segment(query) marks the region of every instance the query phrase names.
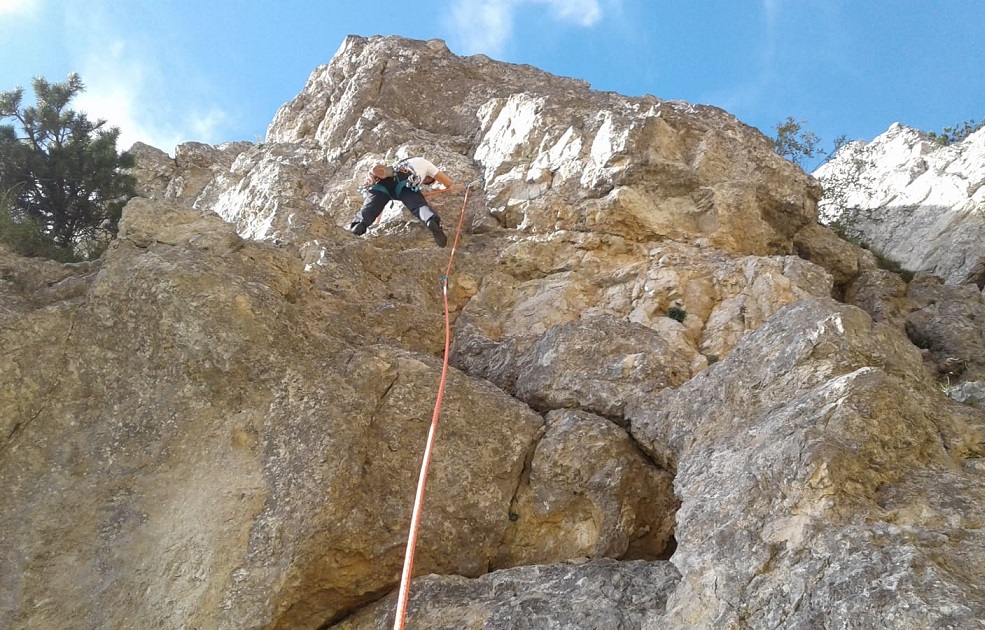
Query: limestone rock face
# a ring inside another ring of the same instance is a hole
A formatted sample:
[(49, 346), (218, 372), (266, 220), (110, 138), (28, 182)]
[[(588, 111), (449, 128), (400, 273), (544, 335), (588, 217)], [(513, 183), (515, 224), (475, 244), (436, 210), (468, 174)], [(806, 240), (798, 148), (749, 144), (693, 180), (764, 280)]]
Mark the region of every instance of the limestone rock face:
[(968, 627), (985, 612), (985, 603), (978, 593), (985, 551), (980, 505), (985, 491), (979, 464), (985, 427), (982, 414), (970, 414), (926, 382), (919, 351), (897, 329), (874, 323), (863, 312), (821, 298), (790, 305), (745, 338), (729, 357), (674, 391), (666, 390), (630, 413), (633, 433), (651, 456), (676, 470), (675, 490), (681, 501), (673, 562), (683, 577), (668, 603), (667, 628), (869, 626), (875, 608), (880, 620), (898, 628)]
[(925, 271), (943, 278), (949, 284), (975, 283), (979, 288), (985, 287), (985, 130), (979, 130), (957, 145), (941, 146), (920, 132), (897, 123), (870, 143), (852, 143), (842, 148), (835, 157), (814, 173), (828, 190), (821, 208), (822, 222), (833, 224), (912, 271)]
[(555, 558), (638, 558), (657, 559), (667, 551), (673, 534), (677, 502), (672, 489), (672, 478), (667, 471), (654, 468), (632, 443), (625, 431), (597, 416), (580, 411), (556, 410), (547, 414), (547, 430), (534, 451), (526, 478), (519, 488), (511, 513), (511, 523), (494, 566), (502, 567), (548, 563)]
[[(312, 311), (312, 289), (299, 260), (243, 240), (215, 214), (138, 200), (128, 206), (119, 237), (82, 295), (4, 321), (2, 371), (4, 383), (19, 384), (16, 396), (4, 397), (0, 471), (5, 507), (1, 517), (5, 546), (22, 552), (4, 556), (2, 576), (5, 597), (22, 594), (21, 608), (4, 606), (4, 625), (56, 626), (69, 617), (81, 627), (151, 626), (174, 623), (219, 627), (313, 627), (388, 588), (399, 573), (421, 451), (440, 365), (431, 357), (381, 345), (353, 345)], [(455, 372), (449, 382), (442, 449), (437, 455), (419, 562), (422, 569), (477, 577), (485, 572), (508, 525), (508, 508), (524, 464), (543, 425), (541, 417), (486, 383)], [(64, 596), (44, 602), (33, 600), (50, 587)], [(467, 468), (474, 484), (458, 484), (455, 471)], [(47, 374), (57, 364), (57, 379)]]
[(175, 175), (177, 168), (175, 161), (165, 151), (137, 141), (127, 150), (136, 159), (137, 167), (131, 170), (137, 181), (136, 190), (139, 195), (149, 198), (161, 197)]
[[(598, 560), (581, 565), (577, 564), (528, 566), (494, 572), (474, 581), (452, 576), (429, 575), (416, 581), (414, 594), (409, 599), (409, 616), (419, 627), (440, 630), (485, 629), (508, 630), (561, 630), (573, 628), (663, 628), (664, 610), (668, 594), (677, 584), (680, 576), (669, 562), (655, 562)], [(385, 630), (393, 627), (396, 597), (388, 598), (333, 627), (339, 630)]]
[[(824, 270), (797, 257), (739, 256), (672, 243), (644, 246), (609, 237), (561, 234), (551, 238), (519, 243), (505, 251), (495, 272), (487, 276), (458, 319), (453, 356), (456, 366), (486, 378), (537, 407), (544, 407), (541, 382), (551, 379), (552, 405), (567, 406), (566, 400), (606, 416), (621, 415), (621, 405), (634, 396), (678, 384), (728, 354), (742, 336), (761, 324), (782, 305), (807, 297), (830, 295), (832, 278)], [(588, 400), (599, 387), (607, 392), (620, 391), (619, 404), (606, 406)], [(580, 394), (564, 383), (574, 361), (581, 365), (574, 374), (591, 375), (591, 383), (578, 376)], [(612, 316), (623, 321), (613, 325)]]
[[(309, 168), (332, 171), (317, 202), (336, 225), (346, 225), (358, 202), (349, 191), (373, 161), (424, 154), (461, 183), (484, 177), (484, 210), (505, 227), (537, 233), (571, 230), (600, 232), (642, 242), (666, 238), (690, 240), (747, 254), (790, 253), (793, 234), (814, 221), (820, 190), (812, 179), (772, 153), (764, 136), (719, 109), (591, 91), (585, 82), (554, 76), (531, 67), (496, 63), (482, 56), (456, 58), (441, 41), (415, 42), (393, 38), (348, 37), (330, 63), (315, 70), (302, 92), (278, 111), (266, 134), (271, 143), (319, 147), (321, 158), (308, 160)], [(245, 199), (263, 194), (263, 181), (244, 166), (238, 205), (250, 208), (259, 203)], [(276, 225), (253, 232), (259, 237), (280, 237), (286, 228)], [(441, 97), (428, 87), (441, 85)]]
[(581, 408), (609, 417), (622, 417), (624, 402), (636, 396), (647, 397), (663, 388), (678, 386), (691, 377), (690, 365), (677, 360), (669, 343), (648, 327), (605, 316), (555, 325), (539, 338), (537, 342), (519, 361), (515, 395), (535, 409)]
[(184, 143), (176, 147), (173, 160), (165, 151), (137, 142), (129, 151), (138, 159), (138, 166), (133, 172), (137, 180), (137, 192), (144, 197), (180, 203), (196, 207), (210, 206), (215, 201), (208, 198), (206, 189), (216, 177), (228, 171), (235, 157), (252, 146), (249, 142), (226, 143), (215, 147), (203, 143), (193, 142)]
[(102, 264), (99, 260), (68, 264), (60, 264), (49, 260), (37, 258), (23, 258), (8, 251), (4, 246), (0, 244), (0, 318), (11, 321), (22, 315), (40, 307), (61, 302), (83, 294), (88, 286), (88, 279), (97, 272)]
[(909, 302), (905, 299), (908, 285), (899, 274), (886, 270), (876, 269), (860, 274), (849, 286), (845, 295), (845, 301), (865, 310), (875, 321), (889, 323), (902, 329), (905, 325), (905, 316), (911, 309)]
[[(976, 287), (918, 274), (912, 281), (878, 268), (874, 257), (817, 223), (818, 182), (772, 152), (771, 141), (718, 108), (592, 91), (586, 83), (480, 57), (456, 57), (439, 41), (351, 37), (274, 118), (264, 143), (180, 144), (173, 157), (152, 147), (134, 146), (141, 195), (125, 208), (118, 237), (97, 262), (66, 265), (0, 254), (0, 628), (391, 628), (424, 446), (444, 383), (416, 551), (407, 627), (468, 628), (974, 627), (985, 616), (983, 515), (982, 296)], [(361, 199), (356, 187), (371, 163), (413, 155), (428, 157), (464, 186), (429, 197), (454, 245), (443, 250), (397, 203), (361, 238), (344, 230)]]
[(974, 285), (950, 286), (943, 284), (940, 279), (921, 273), (910, 283), (907, 293), (912, 309), (906, 317), (905, 329), (913, 343), (928, 352), (933, 370), (951, 382), (985, 380), (985, 297)]
[(820, 225), (816, 224), (807, 226), (796, 234), (793, 242), (798, 255), (819, 265), (831, 273), (833, 286), (841, 292), (851, 282), (867, 271), (877, 269), (878, 265), (874, 255), (867, 250), (854, 246), (843, 239), (830, 229)]
[(918, 272), (908, 285), (896, 274), (881, 270), (875, 270), (861, 275), (851, 283), (845, 297), (846, 301), (865, 309), (875, 320), (886, 322), (905, 332), (913, 344), (922, 350), (925, 365), (935, 376), (941, 388), (958, 400), (981, 404), (980, 399), (974, 396), (964, 397), (961, 391), (975, 391), (985, 383), (985, 331), (981, 323), (985, 318), (985, 297), (974, 284), (956, 286), (945, 284), (942, 278)]

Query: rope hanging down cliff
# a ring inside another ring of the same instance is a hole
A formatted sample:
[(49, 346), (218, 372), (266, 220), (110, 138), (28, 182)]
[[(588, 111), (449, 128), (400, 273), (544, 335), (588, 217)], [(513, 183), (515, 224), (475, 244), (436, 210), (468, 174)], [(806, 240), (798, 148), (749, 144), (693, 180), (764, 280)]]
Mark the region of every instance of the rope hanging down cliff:
[[(406, 549), (394, 625), (394, 630), (404, 630), (410, 582), (412, 576), (414, 556), (428, 471), (446, 382), (450, 343), (450, 320), (448, 300), (448, 289), (449, 277), (461, 230), (471, 187), (478, 184), (478, 180), (464, 185), (465, 193), (463, 203), (445, 273), (440, 280), (442, 287), (444, 310), (445, 335), (443, 364), (431, 423), (428, 434), (421, 467)], [(447, 192), (447, 189), (433, 192)]]

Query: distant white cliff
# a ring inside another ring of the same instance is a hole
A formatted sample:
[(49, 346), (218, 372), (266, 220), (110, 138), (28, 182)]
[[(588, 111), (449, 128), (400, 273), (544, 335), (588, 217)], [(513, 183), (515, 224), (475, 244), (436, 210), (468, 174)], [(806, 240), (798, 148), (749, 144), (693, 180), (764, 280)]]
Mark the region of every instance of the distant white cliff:
[(820, 221), (899, 263), (903, 268), (913, 271), (927, 271), (944, 279), (947, 284), (976, 283), (980, 289), (985, 285), (985, 129), (979, 130), (958, 144), (943, 146), (917, 130), (895, 123), (889, 129), (869, 143), (855, 142), (842, 147), (833, 159), (813, 172), (825, 188), (825, 196), (819, 205)]

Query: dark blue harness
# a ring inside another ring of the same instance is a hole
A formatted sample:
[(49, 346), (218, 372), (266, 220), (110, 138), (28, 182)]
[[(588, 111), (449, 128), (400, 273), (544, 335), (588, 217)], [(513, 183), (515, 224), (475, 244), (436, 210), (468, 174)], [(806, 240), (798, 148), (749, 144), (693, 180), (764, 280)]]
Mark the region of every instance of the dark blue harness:
[(394, 192), (379, 182), (374, 183), (369, 189), (387, 194), (391, 199), (398, 200), (402, 192), (406, 188), (414, 192), (419, 192), (419, 187), (409, 185), (407, 180), (410, 176), (410, 171), (405, 167), (397, 166), (393, 178), (397, 183)]

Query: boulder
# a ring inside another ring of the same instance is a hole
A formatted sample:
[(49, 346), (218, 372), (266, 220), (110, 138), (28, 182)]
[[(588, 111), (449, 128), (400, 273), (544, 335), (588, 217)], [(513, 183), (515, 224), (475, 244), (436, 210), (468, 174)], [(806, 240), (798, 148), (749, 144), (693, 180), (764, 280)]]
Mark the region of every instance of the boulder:
[(548, 413), (546, 432), (535, 448), (510, 512), (511, 522), (493, 566), (497, 568), (551, 563), (558, 559), (575, 560), (585, 558), (666, 559), (673, 550), (674, 519), (677, 507), (670, 473), (657, 467), (642, 454), (624, 430), (604, 419), (583, 411), (558, 410)]
[(985, 448), (985, 416), (952, 402), (926, 380), (919, 352), (898, 329), (873, 322), (863, 311), (820, 298), (788, 305), (743, 340), (729, 357), (677, 389), (664, 391), (630, 413), (633, 434), (653, 460), (675, 471), (675, 491), (681, 501), (676, 535), (678, 546), (672, 560), (683, 578), (668, 602), (666, 628), (869, 626), (890, 622), (896, 628), (967, 627), (985, 612), (985, 603), (977, 594), (985, 552), (985, 537), (978, 534), (984, 490), (978, 462)]

